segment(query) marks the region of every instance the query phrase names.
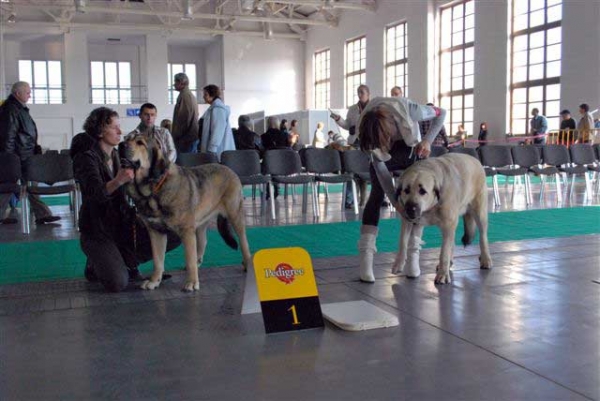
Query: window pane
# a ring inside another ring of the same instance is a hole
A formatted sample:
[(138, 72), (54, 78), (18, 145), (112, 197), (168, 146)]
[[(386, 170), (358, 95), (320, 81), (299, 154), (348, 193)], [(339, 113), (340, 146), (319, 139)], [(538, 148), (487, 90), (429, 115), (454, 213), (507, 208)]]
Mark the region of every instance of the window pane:
[[(545, 0), (530, 0), (530, 11), (532, 12), (538, 10), (543, 9), (545, 5)], [(520, 0), (518, 1), (522, 1), (524, 0)]]
[(558, 99), (560, 99), (560, 84), (555, 84), (553, 85), (548, 85), (546, 89), (546, 93), (547, 99), (553, 100)]
[(24, 81), (30, 83), (31, 85), (33, 81), (32, 78), (32, 64), (31, 60), (19, 60), (18, 64), (19, 72), (19, 79), (20, 81)]
[(33, 87), (44, 87), (48, 85), (47, 78), (47, 63), (44, 61), (34, 61), (34, 74)]
[(547, 61), (551, 61), (560, 60), (561, 58), (561, 44), (555, 44), (557, 45), (548, 46), (546, 51), (547, 55)]
[(49, 103), (52, 104), (61, 104), (63, 103), (62, 94), (62, 90), (58, 89), (51, 89), (47, 92), (49, 92)]
[(48, 67), (49, 85), (52, 87), (60, 87), (62, 84), (61, 65), (61, 61), (48, 61)]
[(547, 78), (558, 77), (561, 75), (561, 62), (559, 61), (555, 61), (547, 64), (547, 71), (546, 76)]
[(529, 101), (532, 102), (542, 101), (543, 99), (543, 87), (539, 86), (540, 87), (535, 87), (529, 88)]
[(527, 67), (526, 66), (524, 67), (513, 68), (513, 82), (522, 82), (527, 80)]
[(513, 30), (515, 31), (519, 31), (527, 28), (528, 26), (528, 19), (529, 15), (527, 14), (523, 14), (525, 15), (520, 15), (515, 17), (514, 19)]
[(110, 89), (112, 90), (106, 90), (106, 103), (109, 104), (117, 104), (119, 103), (118, 98), (119, 100), (119, 91), (114, 89)]
[(529, 47), (527, 42), (528, 38), (527, 35), (520, 35), (516, 37), (515, 38), (513, 42), (513, 51), (518, 51), (525, 50)]
[(530, 35), (530, 39), (529, 48), (534, 48), (543, 47), (544, 45), (544, 38), (545, 32), (543, 31), (539, 31), (541, 32), (537, 32)]
[(536, 49), (530, 50), (529, 55), (529, 63), (533, 64), (540, 63), (544, 62), (544, 48), (540, 48)]
[(528, 57), (528, 52), (526, 51), (520, 51), (522, 52), (518, 52), (514, 53), (513, 58), (514, 67), (518, 67), (527, 65)]
[(123, 88), (127, 88), (131, 87), (131, 72), (130, 63), (128, 62), (120, 62), (118, 63), (119, 71), (119, 87)]
[(560, 102), (558, 101), (550, 101), (546, 103), (546, 116), (558, 116), (560, 112), (559, 107), (560, 109)]
[(559, 6), (552, 7), (548, 9), (548, 23), (549, 23), (562, 20), (562, 5), (557, 5)]
[(551, 29), (547, 31), (547, 44), (550, 45), (558, 43), (562, 42), (561, 41), (561, 27), (556, 27), (558, 28)]
[(534, 27), (542, 25), (545, 23), (545, 14), (544, 10), (540, 10), (538, 11), (532, 12), (530, 15), (530, 27)]
[[(117, 63), (111, 62), (106, 62), (104, 66), (105, 70), (105, 86), (108, 88), (116, 88), (117, 86)], [(108, 93), (107, 96), (108, 98)]]
[(186, 74), (188, 75), (189, 81), (189, 87), (192, 88), (197, 88), (196, 64), (186, 64), (185, 67)]
[(94, 89), (92, 91), (92, 103), (95, 104), (101, 104), (105, 103), (104, 94), (104, 90)]
[(535, 80), (544, 78), (544, 65), (542, 64), (539, 64), (535, 65), (531, 65), (529, 68), (529, 80)]
[(469, 43), (474, 41), (474, 28), (465, 30), (465, 40), (464, 38), (465, 43)]
[(474, 104), (473, 101), (473, 95), (468, 94), (470, 95), (465, 95), (464, 102), (465, 107), (472, 108)]
[(120, 90), (119, 93), (120, 99), (120, 103), (123, 104), (131, 104), (131, 90)]
[(464, 81), (464, 88), (467, 89), (472, 89), (474, 86), (474, 77), (472, 76), (465, 76)]
[(520, 0), (522, 1), (513, 1), (514, 10), (514, 14), (516, 15), (520, 15), (528, 12), (529, 11), (528, 6), (528, 1), (524, 0)]
[(525, 103), (527, 99), (527, 89), (525, 88), (518, 88), (513, 91), (513, 103)]
[(34, 102), (35, 103), (43, 104), (48, 103), (48, 91), (45, 89), (35, 89), (31, 92), (33, 92), (33, 96)]

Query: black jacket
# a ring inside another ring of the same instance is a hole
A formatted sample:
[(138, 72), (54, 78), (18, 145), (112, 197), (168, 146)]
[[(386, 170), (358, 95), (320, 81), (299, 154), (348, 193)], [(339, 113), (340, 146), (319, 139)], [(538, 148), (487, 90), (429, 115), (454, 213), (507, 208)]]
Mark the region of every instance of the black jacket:
[(259, 148), (257, 141), (258, 137), (256, 133), (250, 130), (244, 126), (240, 126), (234, 133), (234, 138), (236, 149), (241, 150), (258, 150)]
[(0, 152), (7, 152), (17, 154), (22, 161), (29, 159), (34, 153), (37, 143), (38, 133), (36, 125), (29, 113), (29, 109), (21, 103), (11, 94), (6, 101), (0, 108)]
[(287, 135), (280, 130), (275, 128), (269, 128), (266, 133), (261, 136), (262, 144), (265, 150), (289, 147)]
[[(79, 216), (79, 228), (81, 233), (96, 239), (109, 239), (119, 242), (130, 238), (135, 214), (126, 201), (123, 186), (109, 195), (106, 190), (106, 184), (114, 178), (105, 161), (106, 154), (100, 149), (99, 144), (84, 133), (76, 135), (73, 139), (71, 149), (75, 178), (80, 184), (82, 196), (82, 203)], [(120, 166), (117, 150), (113, 150), (111, 158), (115, 175)]]

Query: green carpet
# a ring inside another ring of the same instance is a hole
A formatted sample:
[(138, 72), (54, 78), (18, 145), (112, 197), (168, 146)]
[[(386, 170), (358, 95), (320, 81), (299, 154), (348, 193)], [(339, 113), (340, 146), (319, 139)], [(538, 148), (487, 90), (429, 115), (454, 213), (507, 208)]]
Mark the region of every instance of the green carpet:
[[(78, 240), (65, 240), (27, 243), (0, 243), (0, 284), (16, 283), (82, 277), (85, 258), (80, 249)], [(578, 208), (537, 210), (518, 212), (507, 212), (490, 214), (489, 238), (491, 242), (529, 239), (563, 237), (600, 233), (600, 207), (580, 207)], [(356, 243), (358, 239), (360, 222), (270, 227), (255, 227), (247, 229), (251, 250), (255, 252), (263, 248), (299, 246), (307, 249), (313, 258), (319, 258), (352, 255), (357, 255)], [(241, 263), (241, 254), (227, 247), (216, 231), (210, 231), (207, 252), (203, 267), (216, 267)], [(399, 227), (399, 221), (395, 219), (381, 220), (377, 245), (379, 252), (391, 252), (397, 250)], [(184, 265), (183, 248), (179, 247), (168, 254), (166, 260), (166, 269), (176, 269)], [(427, 227), (424, 234), (425, 247), (439, 247), (441, 243), (441, 235), (437, 227)], [(142, 271), (147, 272), (153, 268), (150, 261), (142, 266)], [(462, 235), (462, 222), (458, 228), (457, 243)]]

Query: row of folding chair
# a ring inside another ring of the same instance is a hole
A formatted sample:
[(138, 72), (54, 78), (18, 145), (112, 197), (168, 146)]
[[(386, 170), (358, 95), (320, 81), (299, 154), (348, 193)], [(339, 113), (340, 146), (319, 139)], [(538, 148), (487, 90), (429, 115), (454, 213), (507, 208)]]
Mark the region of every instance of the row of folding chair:
[(46, 195), (69, 194), (71, 208), (73, 212), (74, 225), (77, 225), (78, 214), (80, 202), (77, 186), (74, 179), (72, 162), (69, 155), (52, 152), (33, 156), (29, 159), (27, 183), (23, 179), (20, 158), (13, 153), (0, 153), (0, 164), (2, 168), (0, 172), (0, 194), (19, 194), (21, 205), (21, 215), (22, 231), (26, 234), (30, 234), (30, 209), (27, 194)]
[[(545, 188), (546, 177), (554, 177), (558, 202), (562, 202), (561, 174), (567, 176), (571, 176), (569, 196), (573, 196), (576, 176), (584, 175), (586, 183), (586, 195), (592, 196), (591, 179), (588, 173), (592, 173), (597, 176), (599, 171), (600, 148), (596, 144), (593, 148), (590, 144), (575, 144), (568, 148), (563, 145), (549, 145), (539, 146), (535, 145), (517, 146), (487, 146), (481, 147), (477, 150), (470, 148), (451, 148), (449, 152), (456, 152), (468, 154), (479, 159), (484, 167), (487, 176), (491, 176), (493, 180), (494, 199), (496, 206), (500, 206), (497, 181), (496, 177), (499, 175), (507, 177), (523, 177), (525, 186), (526, 205), (532, 203), (530, 173), (541, 178), (540, 201), (543, 199)], [(514, 200), (515, 188), (515, 179), (513, 182), (511, 200)], [(599, 181), (596, 176), (597, 187)]]

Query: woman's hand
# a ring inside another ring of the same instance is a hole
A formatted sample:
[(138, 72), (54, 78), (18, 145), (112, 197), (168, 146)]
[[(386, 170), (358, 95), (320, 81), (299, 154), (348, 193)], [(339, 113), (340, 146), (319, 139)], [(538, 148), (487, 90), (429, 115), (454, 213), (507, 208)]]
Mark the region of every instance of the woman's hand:
[(341, 117), (340, 116), (340, 115), (333, 113), (331, 113), (330, 116), (333, 120), (337, 122), (338, 121), (339, 121)]
[(133, 180), (135, 174), (133, 169), (127, 168), (120, 168), (118, 172), (116, 177), (115, 178), (119, 184), (119, 185), (123, 185)]
[(425, 140), (420, 141), (416, 146), (416, 152), (418, 157), (421, 158), (428, 158), (431, 152), (431, 146), (429, 142)]

